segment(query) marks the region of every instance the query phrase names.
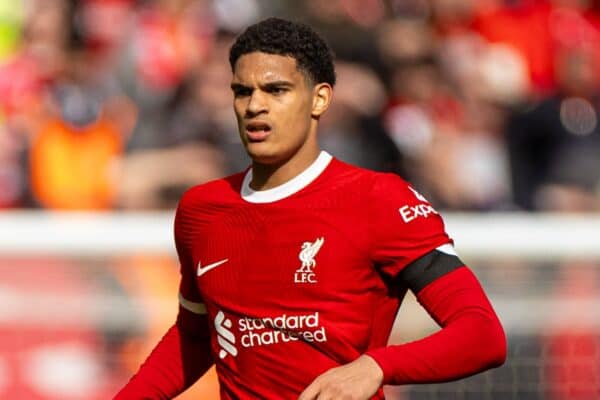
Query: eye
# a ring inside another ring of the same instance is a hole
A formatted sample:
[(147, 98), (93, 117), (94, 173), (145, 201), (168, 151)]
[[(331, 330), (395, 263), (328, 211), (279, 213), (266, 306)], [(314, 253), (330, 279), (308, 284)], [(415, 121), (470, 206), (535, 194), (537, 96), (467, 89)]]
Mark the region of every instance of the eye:
[(251, 88), (243, 87), (236, 87), (232, 89), (235, 98), (236, 97), (237, 98), (250, 96), (252, 94), (252, 90)]
[(280, 95), (288, 91), (288, 89), (284, 87), (279, 87), (275, 86), (277, 87), (272, 87), (267, 89), (267, 92), (274, 95)]

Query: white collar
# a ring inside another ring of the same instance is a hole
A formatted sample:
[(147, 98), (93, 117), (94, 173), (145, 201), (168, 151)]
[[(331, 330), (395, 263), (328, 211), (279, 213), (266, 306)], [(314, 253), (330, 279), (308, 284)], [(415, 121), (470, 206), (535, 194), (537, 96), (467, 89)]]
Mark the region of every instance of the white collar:
[(332, 158), (330, 154), (322, 150), (318, 157), (311, 165), (298, 175), (286, 182), (274, 188), (258, 191), (254, 190), (249, 186), (252, 179), (252, 169), (249, 169), (244, 177), (241, 189), (241, 197), (246, 201), (252, 203), (268, 203), (277, 201), (293, 195), (308, 185), (313, 181), (325, 170)]

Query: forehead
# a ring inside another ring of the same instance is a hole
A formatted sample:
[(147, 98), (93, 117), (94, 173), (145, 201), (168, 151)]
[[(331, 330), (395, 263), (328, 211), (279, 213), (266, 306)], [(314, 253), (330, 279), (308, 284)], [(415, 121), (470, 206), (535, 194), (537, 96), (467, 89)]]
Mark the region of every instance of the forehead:
[(294, 82), (304, 79), (304, 73), (297, 68), (297, 63), (295, 59), (289, 56), (278, 55), (260, 52), (253, 52), (242, 55), (237, 61), (233, 73), (233, 82), (245, 83), (277, 81), (282, 81), (282, 80)]

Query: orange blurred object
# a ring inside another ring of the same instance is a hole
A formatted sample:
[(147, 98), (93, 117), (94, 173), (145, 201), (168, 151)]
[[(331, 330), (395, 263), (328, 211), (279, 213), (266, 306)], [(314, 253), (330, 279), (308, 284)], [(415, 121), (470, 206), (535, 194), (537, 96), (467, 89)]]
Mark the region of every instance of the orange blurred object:
[(40, 205), (49, 209), (92, 210), (108, 209), (112, 206), (115, 192), (114, 181), (111, 177), (112, 162), (122, 153), (123, 143), (121, 135), (114, 125), (102, 119), (85, 127), (77, 128), (58, 120), (52, 120), (45, 124), (33, 140), (30, 152), (31, 184), (33, 193)]

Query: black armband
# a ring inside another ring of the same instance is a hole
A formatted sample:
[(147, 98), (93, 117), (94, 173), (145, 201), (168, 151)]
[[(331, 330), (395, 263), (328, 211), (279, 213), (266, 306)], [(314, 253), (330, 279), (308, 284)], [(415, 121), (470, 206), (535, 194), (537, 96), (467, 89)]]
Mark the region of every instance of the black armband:
[(465, 265), (456, 255), (448, 254), (435, 249), (409, 264), (400, 272), (399, 277), (402, 283), (406, 285), (412, 292), (416, 294), (430, 283), (444, 275)]

